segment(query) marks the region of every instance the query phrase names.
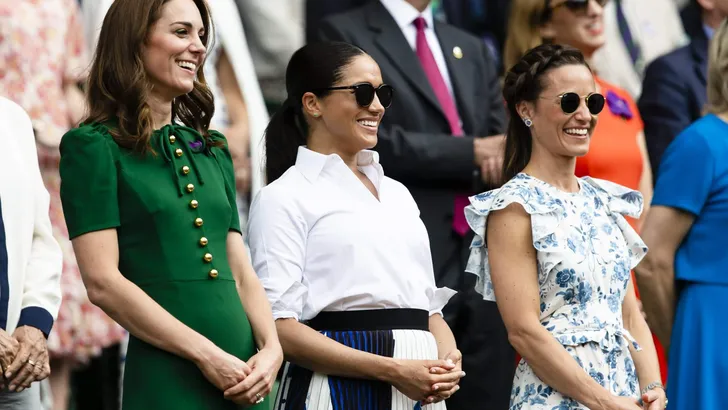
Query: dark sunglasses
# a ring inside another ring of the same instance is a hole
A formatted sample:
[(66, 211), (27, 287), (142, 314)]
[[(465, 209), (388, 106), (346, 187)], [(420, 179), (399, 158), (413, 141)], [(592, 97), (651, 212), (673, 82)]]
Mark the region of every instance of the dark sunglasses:
[[(582, 98), (576, 92), (568, 92), (558, 96), (561, 108), (565, 114), (572, 114), (579, 108)], [(605, 102), (604, 96), (598, 93), (592, 93), (584, 97), (587, 108), (592, 115), (598, 115), (603, 110)]]
[[(550, 1), (551, 4), (556, 3), (555, 5), (549, 5), (549, 8), (553, 10), (561, 6), (564, 6), (573, 12), (582, 12), (586, 10), (591, 0), (567, 0), (563, 2), (559, 2), (557, 1)], [(604, 7), (609, 0), (595, 0), (600, 7)]]
[(320, 91), (329, 90), (353, 90), (358, 105), (362, 107), (366, 107), (370, 106), (374, 99), (375, 93), (384, 108), (388, 108), (392, 102), (394, 90), (392, 86), (386, 84), (382, 84), (376, 88), (370, 83), (361, 83), (350, 86), (331, 87), (329, 88), (319, 89)]

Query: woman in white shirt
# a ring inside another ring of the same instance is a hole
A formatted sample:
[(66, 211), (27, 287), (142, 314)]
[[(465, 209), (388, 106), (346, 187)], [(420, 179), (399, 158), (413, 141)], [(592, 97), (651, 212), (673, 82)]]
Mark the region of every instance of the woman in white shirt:
[(454, 338), (440, 311), (455, 292), (435, 285), (427, 233), (413, 198), (403, 185), (384, 176), (377, 153), (369, 150), (376, 145), (378, 124), (392, 100), (393, 89), (382, 81), (380, 70), (374, 60), (360, 49), (345, 43), (312, 43), (298, 50), (290, 60), (286, 75), (288, 98), (282, 109), (274, 115), (266, 131), (267, 175), (270, 184), (261, 190), (251, 205), (249, 240), (254, 267), (265, 288), (272, 308), (283, 350), (288, 360), (274, 409), (382, 409), (445, 408), (444, 400), (454, 393), (463, 374)]

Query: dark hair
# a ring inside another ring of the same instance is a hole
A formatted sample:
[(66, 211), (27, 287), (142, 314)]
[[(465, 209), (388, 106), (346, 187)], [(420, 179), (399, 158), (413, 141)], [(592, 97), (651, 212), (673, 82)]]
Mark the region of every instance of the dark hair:
[(345, 68), (357, 57), (366, 54), (363, 50), (351, 44), (340, 42), (320, 42), (306, 45), (295, 52), (288, 64), (286, 72), (286, 80), (287, 98), (283, 105), (272, 117), (265, 131), (266, 171), (268, 184), (277, 179), (289, 168), (295, 164), (298, 147), (307, 144), (308, 126), (302, 111), (302, 96), (309, 91), (322, 98), (330, 92), (322, 89), (334, 86), (344, 75)]
[[(153, 130), (151, 111), (147, 101), (150, 87), (142, 61), (141, 54), (142, 47), (157, 20), (161, 17), (162, 6), (170, 0), (115, 0), (104, 19), (88, 81), (87, 100), (90, 113), (84, 122), (106, 122), (112, 120), (118, 121), (118, 127), (108, 130), (120, 146), (142, 153), (151, 150), (150, 141)], [(186, 125), (199, 131), (211, 146), (220, 144), (212, 141), (207, 131), (214, 111), (213, 96), (206, 84), (201, 64), (192, 92), (173, 99), (172, 114)], [(201, 15), (205, 31), (202, 42), (207, 48), (210, 44), (211, 24), (210, 13), (204, 0), (193, 0)]]
[(524, 169), (530, 160), (532, 148), (532, 138), (530, 129), (526, 126), (516, 110), (517, 105), (522, 102), (535, 102), (547, 85), (544, 78), (549, 71), (567, 65), (582, 65), (590, 68), (580, 51), (572, 47), (553, 44), (542, 44), (528, 51), (506, 74), (503, 88), (503, 92), (510, 118), (506, 135), (503, 172), (504, 181), (508, 181)]

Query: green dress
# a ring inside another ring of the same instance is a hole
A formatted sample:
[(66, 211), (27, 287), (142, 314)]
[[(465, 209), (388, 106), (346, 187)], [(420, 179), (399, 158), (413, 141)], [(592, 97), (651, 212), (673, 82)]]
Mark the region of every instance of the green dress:
[[(63, 138), (60, 148), (61, 197), (70, 238), (94, 231), (117, 228), (120, 272), (176, 318), (206, 337), (226, 352), (246, 361), (256, 352), (252, 331), (238, 294), (226, 254), (226, 238), (230, 230), (240, 231), (236, 202), (233, 166), (227, 146), (208, 146), (194, 129), (177, 125), (168, 125), (154, 132), (151, 143), (154, 152), (143, 155), (118, 147), (105, 125), (94, 123), (69, 131)], [(127, 356), (123, 387), (123, 410), (167, 409), (184, 410), (239, 409), (237, 405), (225, 399), (222, 392), (209, 383), (194, 363), (155, 347), (131, 336)], [(225, 143), (224, 136), (212, 131), (213, 140)], [(268, 401), (254, 408), (267, 408)]]

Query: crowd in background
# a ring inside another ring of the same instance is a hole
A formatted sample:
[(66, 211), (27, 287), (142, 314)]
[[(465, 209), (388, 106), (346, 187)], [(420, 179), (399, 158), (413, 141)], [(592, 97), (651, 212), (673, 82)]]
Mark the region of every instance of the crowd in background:
[[(641, 192), (647, 205), (640, 219), (629, 220), (632, 227), (655, 239), (668, 234), (659, 229), (672, 222), (667, 216), (649, 224), (653, 193), (659, 206), (680, 209), (693, 215), (666, 258), (673, 258), (693, 222), (700, 219), (705, 203), (687, 205), (668, 200), (667, 185), (655, 191), (663, 161), (668, 157), (674, 190), (692, 183), (678, 181), (675, 174), (692, 165), (680, 162), (670, 144), (690, 125), (704, 116), (708, 85), (708, 48), (714, 32), (728, 14), (728, 0), (468, 0), (432, 0), (434, 21), (421, 27), (428, 41), (442, 44), (433, 48), (434, 62), (446, 73), (443, 87), (456, 97), (457, 111), (452, 116), (432, 82), (418, 65), (425, 60), (401, 56), (415, 49), (416, 29), (411, 25), (411, 39), (389, 29), (408, 25), (399, 0), (208, 0), (215, 28), (215, 43), (209, 48), (203, 73), (215, 99), (215, 113), (210, 126), (226, 136), (234, 164), (241, 225), (247, 222), (248, 205), (265, 181), (262, 175), (263, 134), (270, 118), (286, 100), (285, 71), (292, 53), (309, 41), (334, 40), (350, 42), (364, 49), (381, 67), (385, 83), (394, 85), (397, 98), (381, 122), (378, 149), (387, 175), (407, 185), (418, 204), (430, 238), (437, 284), (460, 291), (443, 311), (463, 354), (464, 369), (470, 376), (462, 381), (463, 391), (448, 401), (449, 408), (507, 408), (516, 357), (494, 303), (485, 301), (472, 290), (475, 279), (464, 274), (471, 237), (459, 230), (457, 216), (464, 206), (458, 199), (499, 185), (500, 139), (507, 123), (500, 90), (502, 75), (528, 50), (546, 41), (573, 46), (582, 52), (595, 72), (598, 90), (606, 97), (607, 107), (601, 115), (588, 154), (577, 161), (577, 174), (610, 180)], [(62, 291), (64, 300), (48, 341), (52, 373), (42, 392), (46, 410), (117, 409), (127, 333), (88, 300), (65, 224), (60, 202), (59, 145), (63, 134), (80, 123), (85, 113), (83, 90), (103, 19), (113, 0), (0, 0), (0, 95), (18, 103), (32, 119), (42, 177), (51, 198), (50, 211), (53, 232), (63, 251)], [(672, 334), (664, 310), (649, 301), (644, 309), (656, 341), (664, 384), (672, 371), (688, 371), (687, 342)], [(636, 270), (637, 293), (660, 300), (650, 275), (657, 267)], [(677, 340), (683, 356), (677, 367), (667, 368), (670, 340)], [(681, 150), (702, 156), (691, 159), (693, 164), (704, 162), (710, 154), (682, 138)], [(677, 274), (680, 285), (711, 280)], [(690, 189), (683, 194), (708, 198), (709, 186), (699, 192)], [(465, 68), (453, 66), (455, 61), (474, 57), (473, 64)], [(705, 179), (718, 165), (692, 177)], [(725, 382), (727, 370), (722, 367), (719, 379)], [(682, 323), (682, 331), (690, 332), (690, 324)], [(714, 278), (713, 282), (726, 284), (726, 278)], [(676, 410), (690, 408), (675, 402)], [(444, 139), (454, 135), (468, 138)]]

